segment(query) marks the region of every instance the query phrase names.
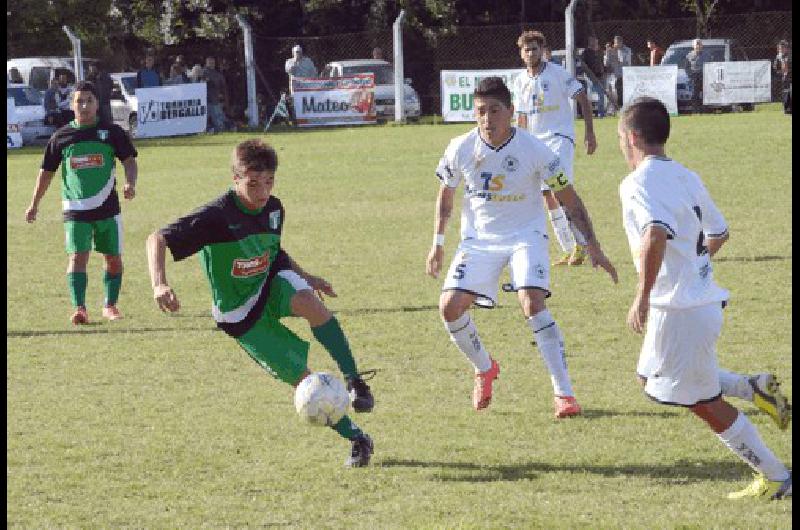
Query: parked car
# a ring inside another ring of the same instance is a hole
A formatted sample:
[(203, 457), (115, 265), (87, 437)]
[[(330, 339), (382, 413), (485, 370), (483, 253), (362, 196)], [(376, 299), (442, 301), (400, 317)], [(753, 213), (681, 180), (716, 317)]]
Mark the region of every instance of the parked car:
[(24, 145), (40, 142), (46, 142), (55, 130), (53, 126), (45, 124), (45, 113), (42, 96), (39, 91), (25, 84), (7, 84), (7, 98), (13, 98), (15, 106), (15, 112), (16, 118), (20, 125), (20, 131)]
[[(26, 58), (17, 58), (7, 60), (7, 72), (13, 68), (17, 68), (23, 78), (23, 83), (43, 93), (47, 90), (52, 79), (56, 79), (62, 74), (66, 74), (70, 85), (74, 84), (76, 77), (74, 71), (74, 59), (71, 57), (30, 57)], [(88, 58), (83, 58), (82, 61), (85, 74), (89, 64), (97, 61), (96, 59)]]
[(138, 103), (135, 94), (136, 86), (137, 82), (136, 77), (136, 72), (109, 73), (112, 80), (111, 108), (113, 121), (124, 129), (129, 131), (132, 137), (136, 137)]
[[(677, 65), (677, 88), (676, 93), (679, 112), (691, 108), (691, 102), (693, 91), (692, 82), (685, 70), (686, 56), (693, 48), (694, 39), (675, 42), (666, 49), (660, 65)], [(714, 39), (701, 39), (704, 51), (710, 55), (710, 62), (748, 61), (747, 53), (732, 39), (716, 38)], [(743, 104), (742, 108), (746, 110), (753, 110), (753, 104)], [(725, 108), (717, 105), (709, 106), (707, 105), (703, 108)]]
[[(372, 72), (375, 76), (375, 95), (376, 113), (379, 118), (394, 118), (395, 91), (394, 82), (394, 70), (392, 65), (385, 60), (364, 59), (360, 60), (350, 60), (329, 62), (322, 71), (320, 78), (334, 78)], [(418, 94), (411, 85), (411, 79), (407, 78), (404, 81), (405, 117), (414, 119), (420, 117), (420, 100)]]

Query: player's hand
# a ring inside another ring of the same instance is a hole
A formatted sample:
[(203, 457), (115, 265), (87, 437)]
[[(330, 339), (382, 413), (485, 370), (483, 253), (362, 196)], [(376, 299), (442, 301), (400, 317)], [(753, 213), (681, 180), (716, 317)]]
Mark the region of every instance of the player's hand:
[(590, 131), (586, 133), (584, 141), (586, 147), (586, 151), (588, 155), (592, 155), (596, 151), (597, 145), (597, 141), (595, 135), (593, 131)]
[(333, 297), (337, 297), (336, 293), (332, 287), (329, 282), (320, 277), (309, 275), (306, 280), (321, 300), (324, 300), (323, 294)]
[(32, 205), (27, 208), (25, 215), (25, 218), (28, 223), (33, 223), (36, 219), (36, 218), (38, 211), (38, 207), (34, 205)]
[(123, 190), (124, 198), (128, 200), (132, 200), (135, 196), (135, 185), (130, 184), (126, 183)]
[(627, 317), (627, 323), (629, 328), (636, 333), (639, 334), (643, 333), (645, 328), (649, 309), (649, 296), (645, 297), (640, 294), (642, 293), (638, 293), (632, 304)]
[(426, 273), (434, 278), (437, 278), (441, 270), (443, 257), (443, 246), (439, 245), (433, 245), (427, 258), (426, 267)]
[(590, 244), (587, 248), (591, 264), (594, 268), (601, 267), (608, 273), (615, 284), (618, 283), (618, 276), (615, 268), (608, 258), (607, 258), (599, 247)]
[(180, 304), (176, 295), (170, 286), (163, 284), (153, 287), (154, 296), (153, 296), (160, 310), (164, 312), (177, 312), (180, 308)]

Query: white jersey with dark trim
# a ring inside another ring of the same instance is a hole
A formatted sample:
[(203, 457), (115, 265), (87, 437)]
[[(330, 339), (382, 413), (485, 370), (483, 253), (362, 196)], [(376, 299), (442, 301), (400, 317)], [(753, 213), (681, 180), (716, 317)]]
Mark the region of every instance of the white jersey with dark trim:
[(512, 128), (510, 137), (502, 146), (494, 147), (483, 141), (476, 126), (471, 131), (451, 140), (435, 172), (444, 185), (454, 189), (463, 179), (464, 193), (461, 218), (461, 239), (474, 239), (495, 244), (509, 244), (530, 238), (535, 230), (546, 235), (546, 219), (541, 193), (541, 184), (544, 180), (555, 192), (564, 188), (568, 183), (559, 159), (545, 144), (524, 130)]
[(667, 242), (663, 261), (650, 295), (650, 305), (663, 309), (683, 309), (728, 300), (729, 292), (717, 285), (713, 278), (711, 260), (703, 238), (718, 238), (727, 235), (727, 224), (698, 175), (673, 160), (663, 157), (649, 156), (621, 182), (619, 190), (622, 205), (623, 223), (629, 242), (636, 271), (640, 273), (640, 259), (641, 237), (647, 228), (653, 225), (659, 226), (667, 232)]
[(585, 90), (582, 84), (561, 66), (550, 62), (545, 62), (540, 72), (534, 76), (527, 71), (515, 78), (512, 86), (513, 100), (516, 113), (527, 115), (527, 130), (539, 139), (547, 140), (556, 135), (564, 136), (575, 142), (574, 117), (570, 101)]

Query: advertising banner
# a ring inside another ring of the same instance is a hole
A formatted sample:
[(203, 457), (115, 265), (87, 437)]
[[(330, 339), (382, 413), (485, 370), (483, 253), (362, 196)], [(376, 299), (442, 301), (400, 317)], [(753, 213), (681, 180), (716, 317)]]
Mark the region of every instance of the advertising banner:
[(375, 124), (377, 119), (374, 93), (375, 89), (374, 74), (368, 73), (336, 78), (292, 78), (293, 101), (296, 122), (299, 127), (338, 125)]
[(202, 132), (206, 131), (207, 117), (207, 95), (205, 83), (190, 83), (185, 84), (146, 88), (137, 88), (136, 95), (138, 108), (137, 113), (138, 124), (136, 134), (137, 138), (182, 135)]
[(630, 101), (643, 96), (652, 97), (661, 101), (665, 106), (670, 115), (678, 115), (677, 96), (677, 65), (665, 65), (664, 66), (642, 67), (623, 67), (623, 106), (628, 105)]
[[(440, 75), (440, 83), (442, 110), (442, 117), (445, 122), (475, 122), (473, 107), (473, 91), (481, 79), (492, 76), (498, 76), (504, 79), (506, 85), (511, 89), (515, 78), (524, 73), (526, 69), (468, 70), (441, 70)], [(512, 101), (514, 95), (512, 90)]]
[(704, 64), (703, 79), (703, 104), (712, 105), (728, 105), (738, 103), (746, 103), (767, 102), (771, 101), (771, 64), (769, 60), (756, 61), (710, 62)]
[(7, 98), (7, 149), (12, 148), (21, 148), (23, 143), (20, 129), (20, 125), (16, 117), (14, 98)]

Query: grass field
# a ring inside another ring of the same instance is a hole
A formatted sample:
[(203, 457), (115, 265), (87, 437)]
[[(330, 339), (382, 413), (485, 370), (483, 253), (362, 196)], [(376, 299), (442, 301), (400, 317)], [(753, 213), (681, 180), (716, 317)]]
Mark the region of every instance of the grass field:
[[(280, 163), (275, 193), (288, 209), (283, 245), (306, 269), (331, 280), (340, 297), (326, 300), (347, 332), (362, 369), (379, 369), (371, 383), (377, 402), (374, 413), (354, 418), (375, 439), (376, 451), (370, 468), (349, 470), (342, 467), (350, 445), (328, 430), (306, 426), (296, 419), (289, 387), (270, 378), (212, 323), (207, 285), (196, 258), (168, 265), (168, 276), (182, 302), (182, 312), (168, 317), (152, 301), (144, 249), (146, 235), (227, 189), (230, 150), (244, 134), (138, 141), (140, 177), (136, 200), (123, 204), (126, 252), (120, 323), (100, 322), (101, 258), (91, 257), (87, 300), (93, 324), (77, 329), (70, 326), (58, 181), (53, 183), (32, 226), (23, 221), (41, 158), (41, 147), (7, 153), (7, 526), (18, 528), (109, 528), (284, 527), (309, 528), (790, 528), (793, 502), (728, 502), (724, 494), (750, 482), (749, 469), (731, 454), (704, 425), (684, 410), (654, 405), (643, 396), (633, 377), (641, 339), (626, 330), (625, 319), (636, 281), (621, 222), (617, 185), (627, 171), (617, 146), (615, 118), (596, 121), (599, 151), (576, 159), (577, 187), (592, 215), (601, 243), (621, 274), (618, 286), (590, 267), (553, 270), (549, 307), (565, 333), (573, 384), (586, 414), (566, 421), (553, 420), (550, 380), (512, 295), (504, 294), (496, 310), (473, 312), (486, 345), (503, 367), (491, 409), (477, 415), (470, 407), (471, 367), (449, 340), (435, 311), (441, 283), (424, 275), (438, 182), (432, 173), (449, 139), (470, 128), (468, 124), (282, 131), (264, 135), (278, 150)], [(715, 275), (733, 294), (719, 346), (720, 365), (740, 372), (776, 371), (791, 397), (792, 230), (791, 120), (773, 104), (749, 113), (675, 118), (668, 153), (700, 173), (730, 224), (731, 239), (716, 260)], [(792, 437), (749, 403), (733, 400), (752, 420), (769, 446), (791, 467)], [(301, 321), (287, 324), (311, 342), (311, 368), (332, 370), (335, 366)], [(457, 221), (449, 228), (446, 252), (449, 261), (458, 240)]]

